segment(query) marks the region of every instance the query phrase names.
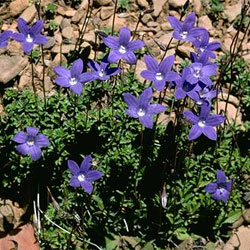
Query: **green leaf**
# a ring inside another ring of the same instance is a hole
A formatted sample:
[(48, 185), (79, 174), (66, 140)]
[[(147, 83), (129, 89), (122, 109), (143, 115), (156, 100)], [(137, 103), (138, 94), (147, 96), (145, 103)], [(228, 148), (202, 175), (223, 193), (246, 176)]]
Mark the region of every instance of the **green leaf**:
[(236, 210), (231, 212), (230, 211), (229, 216), (223, 223), (224, 224), (229, 223), (227, 224), (232, 224), (238, 219), (239, 219), (242, 213), (242, 211), (240, 210)]

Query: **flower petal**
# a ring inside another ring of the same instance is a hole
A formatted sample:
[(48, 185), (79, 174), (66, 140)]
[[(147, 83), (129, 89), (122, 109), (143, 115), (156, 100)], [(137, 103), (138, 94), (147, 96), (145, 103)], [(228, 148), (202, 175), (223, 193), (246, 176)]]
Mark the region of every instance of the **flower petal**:
[(178, 90), (177, 88), (175, 92), (175, 96), (177, 99), (181, 99), (185, 97), (186, 96), (186, 92), (185, 91), (184, 92), (182, 88), (178, 88)]
[(24, 19), (20, 17), (20, 19), (19, 17), (17, 21), (18, 23), (18, 28), (20, 32), (26, 36), (29, 32), (30, 29), (28, 24), (27, 23)]
[(91, 194), (93, 190), (93, 186), (90, 182), (86, 181), (82, 181), (84, 182), (80, 182), (81, 187), (89, 194)]
[(70, 86), (70, 90), (75, 94), (80, 95), (82, 92), (83, 86), (79, 81), (77, 84), (73, 85)]
[(119, 36), (119, 45), (124, 45), (122, 46), (126, 45), (125, 46), (127, 45), (129, 41), (131, 36), (131, 32), (128, 28), (124, 27), (120, 29)]
[(70, 171), (73, 175), (78, 175), (80, 171), (78, 164), (74, 161), (72, 160), (68, 160), (67, 163), (68, 167)]
[(32, 127), (27, 126), (26, 129), (26, 130), (29, 136), (30, 135), (31, 135), (35, 137), (37, 134), (39, 130), (38, 128)]
[(202, 133), (202, 131), (198, 125), (197, 124), (195, 125), (190, 129), (188, 137), (189, 140), (193, 140), (199, 137)]
[(86, 176), (86, 180), (92, 182), (90, 181), (94, 181), (100, 179), (103, 175), (103, 173), (97, 170), (91, 170), (87, 172), (85, 176)]
[(147, 114), (143, 116), (139, 116), (139, 120), (142, 124), (143, 125), (147, 128), (152, 129), (153, 127), (153, 123), (152, 114)]
[(166, 107), (160, 104), (150, 104), (149, 109), (148, 107), (148, 112), (155, 114), (157, 114), (165, 111)]
[(205, 136), (212, 140), (216, 140), (217, 139), (217, 135), (215, 129), (213, 127), (209, 126), (204, 126), (206, 127), (202, 128), (202, 131)]
[(27, 154), (29, 151), (29, 146), (25, 143), (17, 146), (16, 145), (16, 149), (18, 152), (19, 153), (23, 155), (27, 155)]
[(42, 20), (37, 20), (32, 26), (30, 29), (30, 32), (35, 36), (41, 33), (43, 27), (43, 23), (44, 24)]
[(191, 12), (185, 19), (183, 23), (182, 24), (182, 29), (186, 31), (188, 31), (194, 26), (195, 22), (195, 13), (193, 12)]
[(141, 73), (141, 76), (147, 80), (152, 81), (156, 80), (155, 79), (155, 74), (151, 71), (147, 70), (143, 70)]
[(11, 36), (13, 39), (19, 42), (24, 42), (25, 40), (26, 39), (24, 34), (20, 33), (13, 33)]
[(35, 139), (35, 144), (40, 147), (46, 147), (50, 145), (50, 143), (47, 137), (43, 134), (40, 134), (36, 136)]
[(48, 40), (46, 36), (39, 34), (37, 35), (36, 35), (33, 42), (36, 44), (44, 44), (48, 42)]
[(94, 60), (90, 59), (87, 65), (89, 66), (89, 69), (90, 67), (92, 71), (99, 71), (100, 69), (100, 65), (96, 62)]
[(87, 172), (91, 166), (92, 162), (92, 157), (91, 155), (87, 155), (83, 161), (82, 162), (80, 167), (80, 171), (83, 172)]
[(69, 185), (73, 187), (79, 187), (81, 185), (79, 180), (78, 180), (77, 176), (72, 176), (70, 180), (70, 181)]
[(217, 126), (224, 122), (225, 118), (223, 115), (210, 115), (206, 120), (206, 124), (208, 124), (210, 126)]
[(137, 50), (143, 47), (144, 45), (145, 47), (145, 43), (143, 41), (139, 40), (134, 40), (136, 41), (130, 41), (127, 46), (127, 49), (132, 51)]
[(139, 101), (139, 105), (142, 109), (143, 108), (147, 109), (148, 106), (152, 97), (152, 88), (148, 87), (150, 88), (146, 88), (142, 93), (140, 96)]
[(71, 77), (76, 78), (82, 73), (83, 69), (83, 63), (82, 59), (78, 59), (75, 61), (74, 62), (70, 71), (71, 73)]
[(172, 55), (167, 57), (160, 63), (159, 67), (159, 71), (165, 75), (169, 70), (170, 72), (171, 66), (172, 68), (174, 61), (174, 57), (175, 59), (174, 55)]
[(54, 81), (56, 84), (62, 87), (70, 87), (69, 80), (67, 78), (60, 76), (61, 77), (57, 77)]
[(27, 54), (28, 54), (32, 51), (34, 43), (33, 45), (33, 42), (26, 42), (24, 41), (22, 45), (23, 51)]
[(218, 183), (214, 182), (209, 184), (205, 187), (205, 191), (208, 193), (211, 193), (212, 194), (216, 192), (217, 188), (217, 184)]
[(183, 114), (185, 118), (193, 124), (197, 124), (199, 121), (199, 117), (194, 114), (193, 112), (189, 111), (184, 111)]
[(160, 80), (156, 80), (152, 81), (154, 82), (154, 85), (153, 85), (156, 90), (161, 91), (164, 89), (166, 82), (166, 80), (164, 79), (162, 80), (158, 81)]
[(106, 46), (112, 49), (117, 49), (115, 50), (119, 49), (119, 39), (116, 37), (112, 36), (108, 36), (108, 37), (103, 38), (103, 41)]
[(213, 51), (221, 47), (221, 46), (220, 42), (212, 42), (208, 44), (206, 48), (211, 51)]
[(139, 100), (133, 95), (129, 93), (124, 93), (123, 96), (124, 100), (129, 108), (130, 110), (131, 108), (136, 110), (138, 108), (139, 104)]
[(118, 61), (120, 58), (121, 60), (122, 54), (120, 53), (116, 50), (112, 50), (109, 54), (108, 56), (108, 60), (110, 63), (114, 63)]
[(226, 183), (226, 176), (224, 172), (225, 171), (219, 170), (216, 171), (217, 177), (217, 182), (218, 184), (222, 184)]
[(26, 143), (27, 141), (27, 133), (23, 131), (21, 131), (17, 133), (12, 140), (18, 143)]
[(181, 26), (182, 24), (181, 23), (176, 17), (172, 16), (168, 16), (168, 20), (171, 25), (173, 28), (173, 29), (177, 30), (181, 30)]
[(145, 55), (144, 58), (144, 60), (148, 70), (154, 72), (152, 73), (157, 73), (159, 70), (159, 66), (156, 60), (152, 57), (148, 55)]
[(131, 109), (127, 109), (125, 113), (130, 116), (134, 118), (138, 118), (140, 116), (137, 114), (137, 110), (133, 108), (129, 108)]
[(39, 147), (35, 145), (34, 145), (30, 147), (29, 150), (30, 155), (32, 159), (32, 160), (36, 161), (39, 160), (42, 154), (42, 152), (40, 148), (41, 147)]
[(55, 73), (59, 75), (60, 76), (62, 76), (66, 78), (70, 78), (71, 77), (70, 70), (62, 66), (55, 66), (53, 69)]
[(127, 51), (127, 53), (122, 57), (130, 64), (136, 64), (137, 59), (135, 55), (132, 51)]

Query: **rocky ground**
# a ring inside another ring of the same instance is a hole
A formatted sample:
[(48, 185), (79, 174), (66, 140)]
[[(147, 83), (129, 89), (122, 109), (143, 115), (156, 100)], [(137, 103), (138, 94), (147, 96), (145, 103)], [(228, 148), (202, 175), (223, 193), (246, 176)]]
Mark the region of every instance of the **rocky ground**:
[[(52, 94), (54, 85), (53, 82), (54, 74), (52, 68), (61, 62), (66, 63), (68, 53), (74, 50), (76, 42), (85, 19), (88, 6), (88, 0), (79, 1), (53, 0), (43, 0), (41, 3), (41, 9), (42, 17), (45, 21), (44, 34), (48, 37), (49, 41), (44, 45), (45, 59), (45, 88), (48, 95)], [(114, 31), (118, 32), (123, 25), (134, 31), (141, 12), (142, 15), (135, 36), (145, 41), (148, 51), (159, 60), (163, 56), (165, 48), (172, 36), (172, 29), (167, 20), (167, 15), (172, 15), (176, 17), (180, 17), (181, 9), (187, 0), (129, 0), (127, 6), (119, 7), (115, 17), (115, 22)], [(221, 48), (216, 52), (218, 56), (229, 53), (233, 38), (237, 32), (234, 25), (238, 16), (241, 12), (242, 6), (242, 0), (227, 0), (223, 1), (224, 11), (215, 14), (210, 5), (208, 0), (190, 0), (189, 9), (194, 11), (198, 17), (196, 25), (207, 28), (211, 36), (211, 40), (221, 41)], [(15, 41), (10, 41), (8, 47), (4, 50), (0, 49), (0, 85), (2, 95), (7, 87), (13, 87), (18, 89), (31, 88), (31, 68), (26, 55), (22, 52), (21, 44)], [(114, 1), (110, 0), (93, 0), (93, 8), (89, 16), (87, 28), (80, 46), (83, 48), (90, 47), (90, 51), (89, 58), (94, 58), (96, 50), (97, 55), (103, 53), (100, 46), (96, 46), (95, 41), (99, 44), (99, 38), (94, 31), (101, 30), (111, 30), (114, 11)], [(8, 30), (17, 31), (17, 25), (16, 18), (21, 17), (30, 23), (38, 19), (38, 14), (35, 6), (31, 0), (15, 0), (13, 1), (0, 1), (0, 23), (1, 31)], [(250, 244), (249, 240), (250, 228), (246, 226), (242, 226), (235, 229), (235, 233), (231, 240), (224, 247), (225, 250), (234, 249), (231, 245), (238, 246), (240, 241), (241, 245), (238, 249), (250, 249)], [(244, 40), (240, 46), (240, 55), (250, 64), (250, 48), (249, 37), (240, 31), (239, 38)], [(190, 57), (190, 51), (193, 51), (191, 45), (180, 43), (176, 56), (176, 64)], [(230, 95), (228, 109), (228, 116), (234, 118), (240, 101), (236, 97)], [(35, 84), (41, 88), (43, 73), (42, 62), (36, 64), (34, 71), (35, 75)], [(37, 243), (31, 238), (32, 242), (28, 242), (29, 248), (19, 244), (20, 249), (38, 249)], [(0, 239), (0, 249), (8, 249), (1, 244), (6, 244), (6, 240), (13, 245), (17, 238), (9, 238), (9, 235), (4, 241)], [(136, 68), (137, 76), (140, 77), (140, 72), (145, 69), (145, 65), (143, 61), (139, 60)], [(173, 55), (178, 41), (173, 41), (170, 46), (167, 55)], [(225, 108), (225, 98), (222, 93), (219, 97), (219, 109)], [(46, 10), (49, 3), (54, 3), (57, 9), (53, 11)], [(32, 227), (27, 226), (23, 232), (33, 234)], [(241, 116), (239, 112), (237, 123), (241, 124)], [(145, 9), (153, 9), (152, 13), (145, 13)], [(0, 114), (3, 109), (0, 103)], [(70, 5), (71, 2), (77, 3), (74, 5)], [(227, 88), (223, 90), (227, 93)], [(30, 248), (32, 244), (35, 248)], [(189, 249), (185, 247), (182, 249)]]

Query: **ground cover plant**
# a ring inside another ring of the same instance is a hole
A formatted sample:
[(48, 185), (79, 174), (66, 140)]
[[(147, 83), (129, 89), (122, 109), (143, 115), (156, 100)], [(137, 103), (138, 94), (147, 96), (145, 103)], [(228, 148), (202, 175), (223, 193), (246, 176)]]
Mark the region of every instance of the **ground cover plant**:
[[(126, 27), (115, 30), (115, 14), (113, 16), (111, 29), (95, 29), (94, 56), (90, 60), (86, 55), (88, 48), (81, 46), (94, 3), (87, 1), (86, 14), (73, 50), (66, 54), (67, 63), (63, 63), (62, 45), (71, 41), (61, 41), (59, 48), (59, 60), (51, 68), (53, 91), (47, 94), (45, 83), (46, 74), (45, 49), (50, 39), (43, 33), (47, 23), (48, 32), (56, 28), (50, 20), (57, 11), (57, 5), (51, 2), (43, 9), (37, 0), (35, 4), (38, 19), (31, 24), (21, 17), (17, 18), (17, 30), (7, 30), (0, 33), (0, 49), (6, 49), (12, 41), (19, 44), (30, 65), (31, 88), (19, 90), (12, 88), (3, 89), (2, 100), (3, 110), (0, 121), (0, 177), (0, 198), (16, 201), (26, 208), (22, 221), (27, 222), (32, 217), (40, 249), (171, 249), (192, 238), (193, 248), (214, 249), (218, 241), (225, 242), (232, 233), (232, 225), (249, 205), (249, 187), (246, 180), (250, 164), (247, 145), (250, 126), (247, 115), (249, 111), (249, 87), (250, 75), (247, 64), (240, 56), (238, 43), (243, 39), (236, 33), (229, 53), (218, 58), (216, 52), (223, 44), (210, 39), (208, 30), (196, 25), (196, 16), (188, 0), (182, 7), (178, 18), (170, 14), (164, 18), (174, 32), (169, 40), (157, 44), (163, 53), (160, 59), (155, 57), (137, 29), (144, 16), (153, 12), (151, 8), (140, 11), (137, 25), (133, 31)], [(246, 22), (247, 5), (243, 5), (241, 15), (237, 20), (238, 31), (243, 30), (247, 33), (249, 26)], [(231, 93), (238, 97), (239, 105), (235, 117), (229, 118), (228, 111)], [(185, 61), (177, 62), (177, 52), (185, 42), (192, 46)], [(113, 13), (131, 8), (129, 1), (115, 1)], [(35, 81), (34, 67), (40, 64), (42, 80), (39, 84)], [(9, 233), (13, 228), (13, 221), (5, 216), (4, 232)], [(214, 19), (222, 10), (220, 1), (211, 1), (212, 10), (216, 8)], [(219, 99), (225, 87), (229, 90), (224, 98), (225, 106), (219, 109)], [(139, 59), (145, 62), (144, 68), (138, 73), (136, 67)], [(242, 123), (236, 123), (237, 113), (242, 112)], [(168, 54), (175, 40), (173, 54)], [(74, 7), (79, 1), (71, 1)], [(101, 52), (97, 54), (97, 46)]]

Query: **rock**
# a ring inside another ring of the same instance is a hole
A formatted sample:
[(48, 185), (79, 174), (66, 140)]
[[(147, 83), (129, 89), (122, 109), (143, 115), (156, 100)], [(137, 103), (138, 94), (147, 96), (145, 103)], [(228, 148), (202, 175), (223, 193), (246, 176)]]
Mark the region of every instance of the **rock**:
[(144, 82), (145, 79), (141, 76), (141, 72), (146, 69), (146, 66), (144, 60), (137, 60), (136, 69), (136, 75), (140, 82)]
[(177, 52), (181, 55), (179, 56), (181, 56), (185, 58), (185, 57), (190, 58), (190, 52), (195, 52), (194, 49), (187, 44), (183, 44), (185, 45), (178, 46)]
[(170, 6), (174, 8), (178, 8), (183, 7), (186, 1), (187, 0), (169, 0), (168, 2)]
[(114, 8), (112, 7), (102, 7), (100, 13), (100, 18), (103, 20), (105, 20), (112, 16), (114, 12)]
[(2, 83), (6, 83), (8, 82), (18, 75), (25, 67), (28, 63), (28, 61), (27, 57), (23, 58), (20, 56), (13, 56), (1, 55), (0, 58), (0, 82)]
[(45, 87), (45, 91), (49, 93), (50, 93), (53, 88), (53, 83), (51, 79), (49, 78), (51, 77), (45, 76), (44, 83)]
[(29, 6), (29, 0), (16, 0), (14, 1), (9, 4), (10, 12), (11, 16), (16, 16), (18, 15)]
[(223, 52), (228, 54), (230, 51), (230, 47), (232, 43), (232, 39), (228, 37), (224, 40), (225, 41), (221, 43), (221, 48)]
[(163, 7), (166, 2), (165, 0), (153, 0), (153, 6), (154, 10), (153, 15), (154, 17), (158, 17), (163, 9)]
[(18, 227), (18, 231), (16, 233), (15, 231), (7, 235), (3, 238), (0, 239), (0, 249), (17, 249), (17, 245), (18, 246), (18, 250), (28, 250), (26, 249), (33, 250), (39, 250), (40, 248), (38, 242), (38, 240), (36, 239), (34, 230), (31, 224), (27, 224), (20, 227)]
[(223, 249), (224, 250), (233, 250), (237, 249), (242, 250), (248, 250), (250, 245), (250, 236), (249, 238), (250, 232), (250, 226), (242, 226), (237, 229), (225, 245)]
[(70, 19), (64, 18), (61, 20), (60, 26), (62, 30), (63, 29), (67, 27), (71, 26), (71, 22)]
[[(158, 38), (157, 41), (165, 45), (166, 46), (167, 46), (172, 37), (172, 33), (167, 33)], [(175, 39), (173, 39), (169, 47), (170, 48), (176, 47), (178, 41)]]
[[(71, 20), (72, 20), (73, 23), (77, 23), (84, 17), (85, 11), (84, 13), (83, 9), (79, 8), (81, 9), (78, 9), (74, 16), (73, 16)], [(84, 2), (86, 2), (85, 0)]]
[(77, 11), (69, 7), (65, 7), (59, 6), (57, 9), (57, 13), (58, 13), (63, 16), (69, 17), (73, 17), (75, 15)]
[(227, 6), (224, 11), (224, 12), (228, 17), (228, 19), (230, 23), (234, 21), (238, 14), (239, 15), (241, 13), (241, 9), (242, 5), (240, 0), (237, 4), (231, 6)]
[(47, 37), (48, 41), (49, 42), (46, 42), (43, 46), (44, 49), (48, 49), (52, 48), (55, 44), (55, 38), (53, 37)]
[[(62, 53), (65, 54), (69, 53), (70, 51), (74, 50), (75, 46), (76, 45), (70, 44), (63, 44), (62, 47)], [(60, 45), (57, 45), (53, 47), (52, 50), (53, 53), (60, 53)]]
[(201, 0), (193, 0), (194, 11), (198, 16), (200, 13), (202, 8), (202, 4)]
[[(233, 104), (229, 103), (228, 102), (227, 108), (227, 112), (226, 112), (228, 120), (231, 124), (232, 121), (235, 121), (237, 125), (242, 125), (242, 116), (240, 112), (239, 111), (237, 112), (237, 106), (236, 108)], [(221, 113), (221, 110), (223, 114), (225, 112), (226, 102), (224, 101), (219, 101), (218, 104), (218, 113)], [(237, 118), (236, 115), (236, 113), (237, 114)], [(235, 119), (236, 116), (236, 120)]]
[(73, 28), (70, 26), (67, 27), (62, 30), (62, 36), (67, 39), (72, 39), (73, 37)]
[(141, 20), (141, 22), (145, 25), (147, 25), (147, 23), (152, 22), (154, 21), (153, 17), (149, 14), (147, 14), (143, 16)]
[[(127, 20), (126, 18), (119, 18), (119, 17), (116, 13), (115, 19), (115, 23), (114, 30), (115, 32), (119, 32), (122, 27), (128, 27)], [(106, 21), (108, 21), (107, 23), (107, 27), (112, 27), (113, 16), (111, 17)]]
[(61, 25), (61, 23), (63, 19), (64, 18), (60, 15), (59, 15), (54, 18), (54, 22), (58, 24), (59, 25)]
[(137, 0), (137, 3), (140, 7), (145, 8), (149, 8), (149, 5), (147, 1), (145, 0)]
[(29, 24), (35, 17), (37, 12), (37, 11), (34, 4), (29, 7), (22, 13), (21, 18), (25, 19)]
[(151, 21), (147, 23), (147, 26), (150, 27), (157, 27), (160, 25), (156, 22)]
[[(228, 101), (234, 105), (236, 107), (238, 107), (240, 103), (237, 97), (233, 96), (234, 95), (229, 95), (229, 97)], [(221, 100), (226, 101), (228, 97), (228, 92), (224, 93), (226, 92), (223, 91), (219, 93), (217, 97), (220, 101)]]
[(161, 30), (165, 31), (169, 31), (173, 30), (173, 29), (169, 22), (166, 22), (160, 25), (161, 26)]
[(60, 54), (60, 53), (56, 55), (52, 62), (53, 67), (54, 66), (58, 66), (64, 64), (68, 63), (67, 62), (67, 61), (66, 57), (62, 54)]
[(22, 74), (19, 80), (18, 88), (21, 89), (28, 88), (32, 86), (31, 83), (31, 76), (29, 76), (26, 74)]
[(209, 33), (213, 32), (212, 33), (214, 32), (214, 28), (211, 21), (207, 15), (205, 16), (199, 17), (198, 20), (198, 26), (201, 27), (206, 28), (209, 32)]
[(109, 5), (112, 1), (113, 0), (94, 0), (94, 5), (101, 6)]

